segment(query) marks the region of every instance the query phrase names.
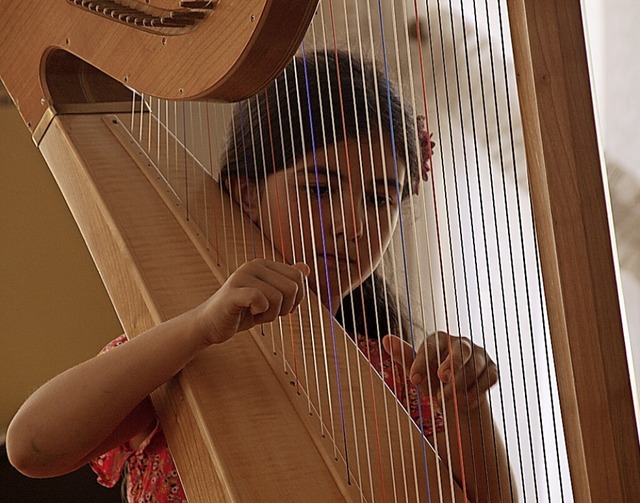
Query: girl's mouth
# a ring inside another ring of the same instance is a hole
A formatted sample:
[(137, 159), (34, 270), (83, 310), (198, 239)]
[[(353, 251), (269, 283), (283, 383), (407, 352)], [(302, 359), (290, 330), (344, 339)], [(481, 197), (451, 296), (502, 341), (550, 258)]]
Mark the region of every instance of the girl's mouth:
[(355, 255), (348, 258), (348, 260), (346, 256), (331, 254), (333, 253), (322, 253), (318, 255), (318, 259), (323, 261), (327, 264), (330, 264), (334, 266), (340, 265), (342, 267), (353, 266), (357, 264)]

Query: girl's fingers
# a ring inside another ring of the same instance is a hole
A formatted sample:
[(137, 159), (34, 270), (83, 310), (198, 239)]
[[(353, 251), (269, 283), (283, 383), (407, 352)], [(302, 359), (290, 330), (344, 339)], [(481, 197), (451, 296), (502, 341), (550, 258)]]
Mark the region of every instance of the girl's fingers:
[[(477, 355), (482, 349), (473, 345), (469, 339), (461, 337), (449, 337), (450, 343), (448, 341), (444, 354), (447, 356), (437, 368), (437, 376), (442, 382), (447, 383), (455, 376), (457, 381), (457, 376), (459, 369), (465, 368), (469, 363), (473, 355)], [(484, 369), (484, 360), (481, 365)], [(480, 372), (482, 369), (478, 369)]]
[(242, 331), (250, 328), (255, 325), (255, 318), (265, 312), (269, 309), (269, 300), (260, 289), (246, 287), (231, 290), (225, 293), (225, 307), (219, 307), (214, 309), (216, 316), (209, 315), (211, 329), (212, 333), (218, 334), (217, 341), (222, 342), (226, 340), (238, 331)]
[(385, 335), (382, 340), (382, 344), (385, 350), (395, 362), (399, 364), (406, 370), (410, 368), (414, 361), (414, 356), (412, 346), (399, 337), (394, 335)]
[(283, 293), (282, 289), (276, 288), (267, 283), (256, 278), (252, 287), (264, 295), (267, 300), (267, 308), (259, 313), (253, 313), (253, 318), (256, 324), (269, 322), (275, 320), (278, 316), (282, 316), (291, 312), (293, 301), (292, 297)]
[(427, 377), (428, 373), (433, 379), (433, 374), (430, 370), (430, 367), (428, 363), (431, 359), (430, 355), (431, 351), (429, 343), (427, 342), (420, 347), (416, 352), (415, 358), (409, 370), (409, 379), (414, 385), (418, 386), (426, 392), (428, 393), (428, 386), (430, 381)]
[(305, 286), (305, 277), (309, 272), (309, 268), (304, 264), (289, 265), (260, 259), (248, 262), (240, 266), (227, 280), (216, 293), (200, 306), (198, 316), (207, 335), (207, 341), (211, 343), (224, 342), (237, 332), (247, 330), (258, 324), (270, 322), (281, 316), (288, 314), (300, 303), (304, 296)]
[[(429, 336), (416, 352), (416, 356), (409, 372), (410, 379), (416, 385), (420, 384), (424, 385), (427, 392), (429, 383), (432, 387), (437, 385), (436, 379), (440, 377), (436, 371), (442, 366), (443, 358), (445, 362), (448, 354), (448, 343), (450, 336), (443, 332), (438, 332)], [(428, 374), (431, 379), (426, 379)]]
[[(455, 390), (459, 407), (474, 408), (480, 399), (497, 381), (497, 370), (491, 372), (490, 368), (484, 368), (486, 370), (476, 377), (466, 389), (462, 380), (459, 384), (456, 376), (456, 388)], [(436, 399), (445, 405), (453, 403), (453, 393), (454, 395), (453, 385), (445, 385), (436, 395)]]
[(285, 263), (272, 261), (273, 260), (262, 260), (258, 259), (257, 262), (266, 269), (271, 270), (288, 278), (301, 286), (304, 284), (304, 278), (310, 274), (310, 269), (308, 265), (302, 262), (291, 265)]
[(472, 343), (469, 339), (461, 337), (453, 337), (443, 332), (438, 332), (429, 336), (415, 354), (411, 345), (395, 335), (387, 335), (382, 340), (383, 347), (395, 362), (403, 366), (412, 383), (444, 404), (451, 403), (454, 391), (457, 395), (458, 403), (466, 407), (473, 407), (478, 401), (497, 381), (498, 375), (496, 366), (487, 355), (484, 349)]
[(310, 269), (308, 265), (304, 263), (297, 263), (289, 267), (287, 272), (295, 283), (297, 288), (295, 297), (294, 297), (290, 312), (303, 300), (305, 292), (305, 278), (309, 276), (310, 273)]
[(279, 290), (283, 296), (282, 310), (281, 315), (289, 314), (304, 298), (304, 282), (305, 278), (310, 272), (309, 267), (303, 263), (298, 263), (293, 265), (267, 260), (258, 260), (259, 266), (255, 276), (261, 280)]
[(242, 288), (237, 291), (237, 296), (238, 300), (237, 304), (239, 307), (248, 309), (252, 316), (257, 316), (267, 311), (269, 307), (269, 300), (261, 290), (254, 288)]
[[(253, 324), (257, 324), (271, 321), (277, 317), (281, 309), (282, 301), (282, 296), (278, 290), (256, 279), (252, 285), (235, 289), (232, 293), (233, 297), (230, 299), (239, 310), (238, 313), (245, 316), (250, 314), (253, 320)], [(246, 329), (250, 327), (242, 326), (241, 329)]]
[(487, 356), (483, 348), (476, 346), (473, 349), (473, 356), (467, 360), (466, 364), (460, 368), (456, 368), (454, 373), (455, 379), (443, 385), (436, 395), (438, 399), (442, 399), (446, 403), (452, 400), (454, 390), (458, 398), (458, 404), (473, 407), (477, 403), (479, 398), (485, 394), (498, 380), (498, 374), (497, 367), (493, 361)]
[(264, 289), (267, 297), (270, 301), (270, 307), (261, 318), (262, 322), (275, 320), (273, 315), (282, 316), (290, 313), (304, 299), (304, 280), (309, 271), (308, 265), (302, 263), (291, 265), (267, 260), (257, 259), (246, 264), (235, 280), (238, 286), (241, 285)]

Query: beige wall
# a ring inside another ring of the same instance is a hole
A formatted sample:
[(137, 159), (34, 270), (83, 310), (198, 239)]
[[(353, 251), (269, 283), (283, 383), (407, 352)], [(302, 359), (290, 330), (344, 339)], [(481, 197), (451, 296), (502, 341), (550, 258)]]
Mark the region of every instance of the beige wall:
[(17, 111), (0, 87), (0, 377), (0, 433), (5, 430), (10, 420), (26, 397), (41, 384), (65, 369), (95, 354), (106, 342), (120, 333), (120, 327), (89, 254), (53, 178), (35, 146)]

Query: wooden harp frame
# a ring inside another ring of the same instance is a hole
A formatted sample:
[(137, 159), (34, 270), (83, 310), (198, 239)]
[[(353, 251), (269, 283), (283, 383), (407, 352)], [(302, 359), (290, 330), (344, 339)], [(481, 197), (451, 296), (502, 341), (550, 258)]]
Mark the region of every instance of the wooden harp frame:
[[(35, 18), (20, 1), (0, 0), (0, 76), (47, 161), (79, 225), (127, 333), (133, 336), (204, 301), (224, 279), (217, 261), (171, 196), (158, 190), (145, 168), (144, 155), (124, 139), (117, 114), (130, 108), (130, 94), (119, 82), (151, 95), (174, 99), (238, 99), (252, 94), (274, 77), (294, 53), (318, 2), (241, 2), (240, 12), (227, 11), (227, 3), (221, 0), (211, 12), (220, 15), (217, 33), (203, 26), (163, 26), (156, 31), (106, 20), (71, 1), (49, 2)], [(594, 116), (579, 0), (508, 0), (532, 195), (574, 495), (577, 501), (640, 501), (640, 452), (636, 416), (628, 371), (606, 192)], [(152, 396), (191, 501), (245, 501), (264, 489), (263, 478), (268, 475), (279, 488), (274, 497), (307, 494), (321, 501), (357, 498), (352, 487), (342, 482), (334, 461), (310, 433), (296, 406), (282, 390), (290, 386), (287, 375), (245, 384), (246, 395), (235, 399), (261, 400), (256, 410), (281, 411), (277, 418), (219, 415), (214, 429), (203, 413), (232, 405), (224, 394), (202, 389), (203, 381), (229, 378), (246, 382), (246, 374), (270, 374), (268, 358), (251, 339), (234, 338), (227, 351), (208, 351)], [(248, 427), (246, 443), (254, 447), (229, 459), (223, 452), (238, 447), (228, 437), (235, 421)], [(200, 51), (203, 39), (238, 43), (226, 47), (227, 63), (214, 71), (210, 61), (216, 51)], [(301, 22), (282, 35), (279, 27), (253, 32), (252, 25), (266, 24), (284, 12)], [(304, 465), (285, 459), (287, 450), (310, 453)], [(260, 444), (283, 445), (283, 456), (259, 447), (260, 457), (251, 454)], [(126, 44), (141, 45), (126, 65), (116, 55), (130, 49)], [(244, 20), (239, 34), (227, 21), (237, 15)], [(177, 72), (164, 72), (163, 67), (180, 61)], [(239, 373), (236, 362), (241, 356), (248, 363)], [(134, 201), (123, 200), (122, 192), (135, 193)], [(122, 166), (131, 166), (126, 178), (121, 178)], [(94, 33), (109, 34), (97, 42)], [(162, 259), (153, 251), (162, 246)], [(255, 460), (268, 458), (268, 467)], [(23, 42), (29, 29), (30, 44)]]

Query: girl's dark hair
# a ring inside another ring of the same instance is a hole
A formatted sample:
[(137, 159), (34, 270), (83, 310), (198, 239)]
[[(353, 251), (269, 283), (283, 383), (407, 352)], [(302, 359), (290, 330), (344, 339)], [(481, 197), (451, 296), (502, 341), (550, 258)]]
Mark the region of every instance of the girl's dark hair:
[[(332, 144), (351, 139), (368, 139), (368, 128), (374, 139), (381, 130), (394, 146), (396, 156), (404, 161), (408, 174), (401, 189), (401, 197), (406, 196), (421, 175), (421, 157), (416, 140), (416, 121), (412, 109), (403, 101), (397, 88), (386, 76), (369, 61), (363, 60), (345, 51), (319, 51), (296, 58), (278, 78), (262, 93), (236, 107), (225, 153), (222, 159), (221, 181), (241, 175), (260, 184), (267, 176), (292, 165), (304, 155), (327, 144)], [(381, 337), (380, 331), (389, 331), (401, 336), (407, 326), (399, 312), (392, 304), (385, 306), (383, 297), (386, 287), (384, 280), (375, 272), (344, 299), (337, 317), (350, 334), (360, 333), (372, 338)]]

